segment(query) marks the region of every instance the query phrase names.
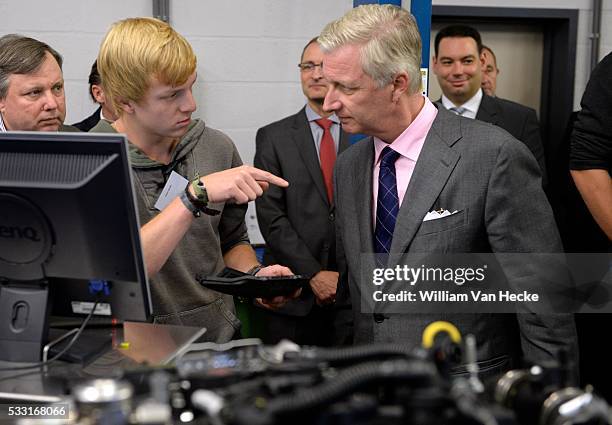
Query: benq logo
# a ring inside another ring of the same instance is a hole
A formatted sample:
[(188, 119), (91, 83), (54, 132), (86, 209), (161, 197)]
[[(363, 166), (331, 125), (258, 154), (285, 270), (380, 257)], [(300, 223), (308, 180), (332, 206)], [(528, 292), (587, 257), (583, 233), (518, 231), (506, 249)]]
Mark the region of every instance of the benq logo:
[(40, 242), (41, 240), (35, 228), (29, 226), (25, 227), (11, 226), (4, 226), (0, 225), (0, 238), (13, 239), (27, 239), (34, 242)]

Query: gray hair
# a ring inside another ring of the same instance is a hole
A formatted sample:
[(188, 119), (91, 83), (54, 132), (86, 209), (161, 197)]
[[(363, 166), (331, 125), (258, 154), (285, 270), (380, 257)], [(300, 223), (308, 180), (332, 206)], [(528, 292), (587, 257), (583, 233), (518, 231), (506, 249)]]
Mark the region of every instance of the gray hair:
[(0, 99), (4, 99), (8, 95), (9, 81), (9, 77), (13, 74), (29, 74), (35, 72), (41, 65), (44, 62), (47, 51), (55, 58), (61, 70), (63, 61), (62, 56), (55, 50), (45, 43), (34, 39), (16, 34), (9, 34), (0, 38)]
[(397, 73), (406, 71), (410, 80), (410, 95), (419, 92), (421, 88), (421, 75), (420, 71), (421, 57), (421, 38), (415, 19), (408, 11), (393, 5), (387, 5), (370, 4), (360, 6), (349, 11), (342, 17), (328, 24), (323, 30), (318, 39), (320, 46), (324, 52), (329, 52), (344, 45), (351, 44), (360, 45), (361, 64), (364, 72), (374, 79), (378, 86), (382, 87), (392, 82)]

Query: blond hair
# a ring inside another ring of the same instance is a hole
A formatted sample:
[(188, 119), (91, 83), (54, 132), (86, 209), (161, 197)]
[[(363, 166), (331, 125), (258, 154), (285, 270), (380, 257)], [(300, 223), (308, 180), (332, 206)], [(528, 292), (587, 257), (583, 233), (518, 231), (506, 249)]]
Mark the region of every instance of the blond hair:
[(188, 41), (165, 22), (152, 18), (131, 18), (114, 23), (102, 42), (97, 61), (98, 69), (104, 85), (105, 94), (119, 115), (123, 113), (118, 99), (128, 100), (139, 102), (143, 98), (151, 83), (151, 79), (155, 78), (164, 84), (175, 86), (183, 84), (196, 69), (196, 57)]
[(364, 72), (374, 79), (378, 86), (382, 87), (392, 82), (395, 76), (400, 72), (406, 72), (410, 80), (410, 95), (419, 92), (421, 88), (421, 75), (420, 71), (421, 57), (421, 38), (415, 19), (409, 12), (397, 6), (370, 4), (360, 6), (349, 11), (342, 17), (328, 24), (323, 30), (318, 39), (320, 46), (324, 52), (329, 52), (342, 46), (350, 44), (360, 45), (360, 52), (361, 64)]

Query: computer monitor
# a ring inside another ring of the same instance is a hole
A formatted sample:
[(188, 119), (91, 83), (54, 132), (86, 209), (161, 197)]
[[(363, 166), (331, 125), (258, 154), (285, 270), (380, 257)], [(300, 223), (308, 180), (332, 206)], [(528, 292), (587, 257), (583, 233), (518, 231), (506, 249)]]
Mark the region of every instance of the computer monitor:
[(150, 292), (144, 268), (139, 235), (139, 221), (136, 211), (125, 137), (118, 134), (109, 135), (78, 133), (23, 132), (0, 132), (0, 359), (12, 361), (37, 361), (47, 337), (49, 315), (86, 317), (97, 300), (95, 315), (112, 319), (135, 321), (149, 321), (152, 310)]

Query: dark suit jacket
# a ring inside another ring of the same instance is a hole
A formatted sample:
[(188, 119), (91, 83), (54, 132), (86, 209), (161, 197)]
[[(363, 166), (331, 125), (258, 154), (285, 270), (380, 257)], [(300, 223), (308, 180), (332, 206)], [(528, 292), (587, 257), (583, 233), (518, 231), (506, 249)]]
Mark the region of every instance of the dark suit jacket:
[[(561, 252), (561, 244), (551, 210), (540, 184), (538, 164), (527, 149), (503, 129), (480, 121), (458, 117), (439, 106), (438, 113), (428, 134), (413, 173), (397, 218), (391, 249), (391, 254), (436, 253), (500, 253)], [(427, 324), (436, 320), (452, 321), (464, 335), (472, 333), (477, 337), (478, 358), (490, 368), (507, 368), (521, 346), (524, 355), (533, 360), (549, 359), (556, 348), (567, 348), (572, 356), (576, 353), (575, 327), (572, 315), (547, 316), (532, 314), (392, 314), (378, 324), (371, 313), (362, 312), (363, 304), (372, 288), (372, 279), (361, 280), (361, 276), (373, 276), (368, 271), (377, 266), (360, 254), (373, 253), (372, 188), (373, 144), (370, 138), (357, 143), (342, 155), (336, 165), (336, 225), (340, 278), (336, 302), (345, 308), (339, 315), (338, 323), (352, 322), (354, 343), (393, 341), (419, 347), (422, 332)], [(524, 267), (515, 265), (504, 270), (510, 282), (525, 278), (536, 287), (546, 284)], [(460, 212), (444, 218), (423, 222), (426, 213), (439, 208)], [(517, 324), (520, 328), (521, 345), (518, 342)], [(352, 310), (347, 321), (348, 308), (351, 304)]]
[[(546, 188), (547, 182), (546, 163), (543, 145), (540, 132), (540, 128), (535, 110), (520, 104), (504, 99), (489, 96), (483, 93), (483, 97), (477, 114), (476, 119), (496, 125), (504, 129), (517, 139), (525, 144), (535, 157), (542, 173), (542, 185)], [(440, 99), (435, 103), (442, 105)]]
[(100, 118), (100, 112), (102, 108), (101, 109), (101, 105), (93, 114), (81, 121), (77, 123), (73, 124), (73, 126), (79, 129), (84, 132), (87, 132), (92, 128), (99, 122)]
[(543, 144), (541, 138), (540, 127), (535, 110), (520, 104), (504, 99), (489, 96), (483, 93), (483, 97), (477, 114), (476, 119), (494, 124), (504, 129), (517, 139), (525, 144), (535, 157), (542, 173), (543, 185), (546, 188), (547, 180), (546, 165)]
[[(266, 253), (265, 260), (267, 264), (275, 262), (290, 267), (295, 274), (313, 275), (323, 269), (335, 269), (334, 206), (329, 203), (309, 123), (304, 108), (300, 112), (259, 129), (256, 136), (256, 150), (254, 165), (286, 179), (290, 184), (287, 189), (271, 186), (256, 202), (257, 216), (261, 232), (266, 241)], [(299, 302), (292, 303), (280, 311), (288, 314), (305, 315), (310, 311), (314, 299), (311, 292), (306, 291)], [(339, 154), (348, 147), (348, 136), (342, 131), (339, 143)]]
[(62, 124), (58, 131), (65, 132), (80, 132), (81, 130), (73, 126), (69, 125)]

